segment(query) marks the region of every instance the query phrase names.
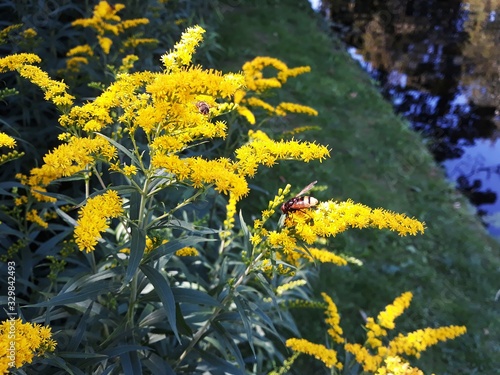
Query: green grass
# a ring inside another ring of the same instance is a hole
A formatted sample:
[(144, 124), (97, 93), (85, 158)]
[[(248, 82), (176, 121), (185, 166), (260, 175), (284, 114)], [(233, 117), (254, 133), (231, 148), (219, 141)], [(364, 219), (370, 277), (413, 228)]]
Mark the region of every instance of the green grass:
[[(318, 118), (292, 117), (272, 125), (286, 128), (304, 125), (319, 125), (321, 130), (308, 133), (307, 139), (330, 145), (332, 158), (320, 164), (285, 163), (269, 171), (263, 170), (254, 183), (274, 193), (284, 180), (298, 189), (315, 179), (329, 188), (315, 195), (320, 199), (350, 199), (367, 205), (406, 213), (427, 223), (425, 235), (401, 238), (391, 233), (373, 230), (351, 230), (332, 240), (332, 247), (340, 252), (353, 254), (364, 261), (364, 267), (322, 267), (314, 286), (315, 294), (326, 291), (338, 304), (342, 317), (342, 324), (350, 341), (363, 339), (361, 311), (373, 316), (403, 291), (412, 291), (415, 296), (410, 309), (396, 321), (398, 329), (404, 332), (429, 326), (452, 325), (466, 325), (469, 333), (461, 338), (441, 344), (425, 352), (415, 364), (427, 373), (446, 374), (498, 374), (500, 350), (498, 303), (493, 300), (498, 289), (499, 244), (489, 237), (464, 200), (444, 178), (443, 173), (426, 150), (420, 137), (409, 129), (406, 122), (393, 113), (391, 105), (384, 100), (368, 77), (348, 56), (339, 42), (322, 27), (319, 18), (310, 10), (306, 1), (283, 0), (279, 1), (250, 1), (237, 7), (221, 6), (218, 43), (225, 48), (216, 65), (225, 71), (239, 70), (244, 62), (258, 55), (272, 56), (284, 60), (289, 66), (310, 65), (312, 72), (290, 80), (280, 94), (280, 99), (310, 105), (319, 111)], [(309, 311), (296, 314), (305, 337), (322, 344), (325, 330), (318, 322), (322, 317), (322, 312)], [(316, 363), (302, 359), (295, 373), (310, 373)], [(262, 193), (254, 193), (256, 199), (266, 203), (269, 198)]]

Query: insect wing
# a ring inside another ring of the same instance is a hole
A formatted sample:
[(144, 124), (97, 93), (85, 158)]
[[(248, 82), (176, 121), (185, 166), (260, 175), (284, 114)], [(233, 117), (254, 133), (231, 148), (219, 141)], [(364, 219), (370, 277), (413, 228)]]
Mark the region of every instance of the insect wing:
[(318, 181), (314, 181), (312, 182), (308, 185), (301, 191), (295, 196), (298, 197), (299, 197), (307, 192), (313, 188), (313, 187), (317, 182)]

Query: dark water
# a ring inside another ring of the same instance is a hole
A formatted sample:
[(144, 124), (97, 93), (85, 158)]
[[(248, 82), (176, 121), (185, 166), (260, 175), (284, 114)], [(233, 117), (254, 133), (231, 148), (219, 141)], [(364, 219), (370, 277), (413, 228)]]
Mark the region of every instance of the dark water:
[(445, 169), (449, 178), (473, 203), (492, 235), (500, 237), (500, 140), (500, 9), (500, 0), (463, 2), (457, 1), (336, 1), (322, 1), (321, 10), (330, 21), (333, 29), (341, 34), (348, 47), (349, 52), (380, 85), (383, 95), (393, 103), (395, 110), (410, 121), (414, 129), (422, 134), (435, 158)]

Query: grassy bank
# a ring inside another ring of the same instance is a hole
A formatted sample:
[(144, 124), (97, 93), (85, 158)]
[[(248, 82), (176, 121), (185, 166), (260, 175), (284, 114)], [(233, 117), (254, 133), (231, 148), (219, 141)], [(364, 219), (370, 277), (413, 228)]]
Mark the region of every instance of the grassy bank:
[[(468, 335), (428, 350), (415, 364), (427, 373), (452, 374), (498, 374), (499, 338), (498, 304), (493, 300), (498, 289), (499, 245), (491, 239), (470, 212), (464, 199), (453, 190), (423, 145), (419, 136), (408, 129), (408, 124), (392, 112), (390, 104), (384, 101), (368, 77), (347, 55), (340, 44), (321, 27), (318, 17), (309, 9), (307, 1), (249, 1), (237, 6), (220, 6), (220, 22), (215, 28), (224, 51), (218, 58), (217, 66), (227, 71), (240, 69), (243, 63), (259, 55), (273, 56), (285, 61), (289, 66), (310, 65), (313, 72), (291, 80), (280, 94), (280, 99), (313, 106), (320, 113), (317, 118), (292, 117), (275, 124), (276, 128), (286, 129), (304, 125), (317, 125), (321, 129), (307, 133), (304, 137), (330, 146), (332, 158), (326, 162), (307, 165), (288, 163), (274, 169), (272, 174), (262, 173), (254, 183), (273, 192), (286, 181), (298, 189), (315, 179), (328, 188), (316, 194), (319, 199), (336, 198), (340, 200), (350, 199), (368, 205), (405, 213), (426, 222), (427, 228), (425, 235), (411, 238), (400, 238), (393, 234), (375, 230), (349, 231), (331, 241), (339, 252), (351, 254), (364, 261), (364, 267), (351, 266), (340, 268), (325, 267), (319, 271), (314, 290), (318, 295), (323, 290), (333, 296), (339, 307), (347, 337), (363, 339), (361, 311), (372, 316), (403, 291), (412, 291), (415, 296), (409, 311), (397, 321), (398, 330), (405, 332), (429, 326), (450, 325), (467, 325)], [(317, 323), (322, 317), (320, 311), (297, 312), (304, 336), (321, 344), (324, 338), (323, 327)], [(263, 202), (269, 200), (268, 196), (261, 194), (254, 197)], [(312, 363), (301, 362), (311, 374)], [(305, 369), (298, 369), (296, 373), (305, 373)]]

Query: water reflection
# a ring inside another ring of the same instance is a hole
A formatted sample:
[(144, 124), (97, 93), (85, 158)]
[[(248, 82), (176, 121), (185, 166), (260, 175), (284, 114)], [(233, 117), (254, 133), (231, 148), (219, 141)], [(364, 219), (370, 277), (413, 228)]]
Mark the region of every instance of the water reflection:
[(459, 1), (346, 1), (336, 0), (331, 2), (323, 1), (322, 10), (329, 15), (333, 26), (351, 47), (350, 52), (381, 85), (383, 93), (393, 102), (396, 110), (411, 121), (413, 128), (424, 135), (435, 158), (446, 167), (450, 178), (457, 182), (457, 186), (480, 208), (480, 213), (500, 212), (497, 196), (500, 192), (500, 161), (494, 158), (500, 154), (500, 144), (494, 141), (500, 134), (500, 117), (498, 105), (500, 96), (500, 47), (500, 0), (463, 2)]

